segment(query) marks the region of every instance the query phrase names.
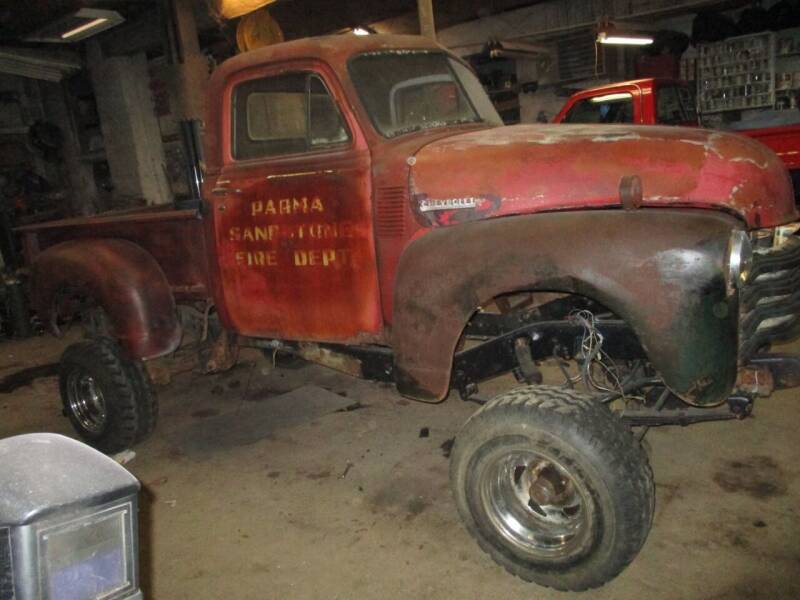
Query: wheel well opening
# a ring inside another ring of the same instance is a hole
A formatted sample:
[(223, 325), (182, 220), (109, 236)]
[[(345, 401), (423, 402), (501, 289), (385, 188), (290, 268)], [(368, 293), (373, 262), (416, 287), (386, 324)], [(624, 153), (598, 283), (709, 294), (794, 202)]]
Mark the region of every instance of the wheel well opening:
[(587, 296), (559, 290), (525, 290), (500, 294), (483, 303), (471, 313), (456, 345), (453, 363), (451, 387), (457, 390), (463, 398), (476, 394), (477, 384), (511, 374), (520, 382), (531, 384), (551, 383), (572, 387), (577, 383), (597, 393), (610, 393), (621, 389), (623, 382), (654, 377), (647, 355), (636, 334), (626, 321), (603, 304)]
[(108, 336), (110, 332), (110, 323), (106, 311), (86, 286), (78, 282), (60, 286), (53, 295), (46, 314), (39, 317), (48, 319), (49, 326), (55, 334), (61, 336), (66, 331), (76, 324), (83, 327), (88, 337)]

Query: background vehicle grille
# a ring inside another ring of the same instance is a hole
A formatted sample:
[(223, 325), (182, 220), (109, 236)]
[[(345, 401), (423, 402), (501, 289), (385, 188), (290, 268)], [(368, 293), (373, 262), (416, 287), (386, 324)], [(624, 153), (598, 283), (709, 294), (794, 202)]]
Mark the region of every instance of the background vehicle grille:
[(747, 363), (754, 354), (769, 344), (776, 342), (788, 341), (800, 336), (800, 239), (794, 236), (779, 248), (755, 254), (753, 269), (748, 282), (740, 292), (740, 304), (739, 355), (741, 363)]

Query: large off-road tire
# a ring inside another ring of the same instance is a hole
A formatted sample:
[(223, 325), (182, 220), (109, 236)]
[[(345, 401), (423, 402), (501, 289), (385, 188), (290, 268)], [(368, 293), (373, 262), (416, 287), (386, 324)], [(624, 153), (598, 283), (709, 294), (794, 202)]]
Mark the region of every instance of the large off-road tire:
[(471, 417), (456, 438), (451, 457), (450, 480), (459, 513), (480, 547), (505, 569), (527, 581), (562, 590), (578, 591), (598, 587), (615, 577), (633, 560), (645, 541), (651, 526), (654, 508), (654, 484), (647, 456), (630, 432), (607, 407), (578, 392), (549, 386), (529, 386), (497, 396)]
[(142, 441), (153, 431), (157, 420), (158, 406), (156, 396), (140, 363), (126, 359), (115, 342), (106, 338), (98, 338), (70, 345), (61, 356), (59, 372), (59, 383), (64, 412), (81, 438), (97, 449), (110, 454), (125, 450)]

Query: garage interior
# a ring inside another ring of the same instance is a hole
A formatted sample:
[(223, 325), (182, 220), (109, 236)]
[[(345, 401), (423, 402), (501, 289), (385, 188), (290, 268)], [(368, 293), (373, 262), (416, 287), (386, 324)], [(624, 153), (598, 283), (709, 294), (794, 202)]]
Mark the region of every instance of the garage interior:
[[(773, 149), (795, 183), (800, 163), (800, 1), (777, 0), (363, 0), (357, 3), (308, 0), (31, 0), (0, 7), (0, 439), (42, 431), (82, 439), (65, 416), (58, 364), (66, 349), (110, 330), (93, 305), (61, 305), (49, 315), (37, 311), (36, 292), (48, 284), (34, 276), (29, 255), (63, 239), (41, 224), (68, 219), (79, 225), (135, 215), (142, 210), (206, 218), (211, 192), (225, 186), (207, 151), (218, 137), (207, 115), (221, 106), (207, 94), (217, 88), (212, 77), (229, 59), (310, 37), (421, 36), (443, 46), (471, 68), (505, 126), (574, 127), (680, 125), (745, 134)], [(145, 363), (140, 375), (156, 388), (160, 405), (156, 430), (131, 448), (108, 452), (140, 481), (139, 583), (146, 599), (219, 598), (558, 598), (574, 596), (516, 578), (484, 554), (463, 525), (450, 490), (450, 459), (455, 437), (485, 399), (526, 383), (572, 387), (581, 377), (568, 372), (558, 353), (500, 372), (475, 394), (466, 379), (442, 403), (416, 402), (384, 376), (353, 378), (349, 361), (336, 359), (331, 346), (281, 342), (270, 336), (237, 347), (236, 333), (224, 331), (211, 300), (180, 312), (180, 345)], [(573, 595), (593, 598), (800, 599), (800, 495), (797, 394), (788, 384), (768, 398), (747, 398), (742, 412), (728, 401), (718, 422), (700, 422), (693, 404), (668, 428), (635, 421), (633, 430), (652, 466), (655, 494), (651, 531), (634, 561), (602, 587)], [(620, 213), (642, 210), (642, 182), (619, 187)], [(179, 254), (206, 243), (188, 226), (168, 253)], [(269, 266), (270, 256), (238, 253), (227, 266)], [(347, 265), (347, 254), (304, 254), (303, 267), (316, 260)], [(580, 177), (557, 163), (552, 176), (584, 190)], [(375, 340), (364, 336), (354, 343), (362, 375), (369, 359), (357, 351)], [(798, 341), (781, 340), (769, 352), (798, 353)], [(434, 195), (413, 219), (441, 213)], [(376, 216), (376, 230), (393, 232), (389, 212)], [(578, 311), (579, 326), (596, 335), (593, 319)], [(647, 122), (645, 103), (657, 90), (661, 95)], [(315, 211), (311, 195), (296, 206), (286, 211)], [(466, 203), (476, 198), (448, 198), (454, 213)], [(378, 256), (404, 249), (378, 243)], [(517, 299), (496, 303), (501, 315)], [(605, 85), (594, 97), (574, 95)], [(109, 280), (127, 276), (108, 267)], [(430, 220), (429, 226), (468, 226)], [(410, 155), (402, 168), (413, 168), (417, 159)], [(662, 156), (638, 156), (657, 165)], [(322, 290), (318, 302), (336, 302)], [(456, 353), (472, 347), (461, 338)], [(624, 241), (605, 239), (608, 250)], [(316, 81), (304, 82), (310, 98)], [(263, 194), (260, 211), (270, 212)]]

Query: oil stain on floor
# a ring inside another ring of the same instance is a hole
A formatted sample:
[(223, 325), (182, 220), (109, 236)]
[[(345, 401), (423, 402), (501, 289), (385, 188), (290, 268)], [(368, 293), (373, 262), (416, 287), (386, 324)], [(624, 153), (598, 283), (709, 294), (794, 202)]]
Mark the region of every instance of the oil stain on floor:
[(787, 495), (787, 486), (786, 477), (783, 471), (773, 459), (767, 456), (753, 456), (746, 459), (738, 460), (726, 460), (713, 476), (715, 483), (723, 490), (730, 493), (744, 493), (756, 499), (762, 500)]

